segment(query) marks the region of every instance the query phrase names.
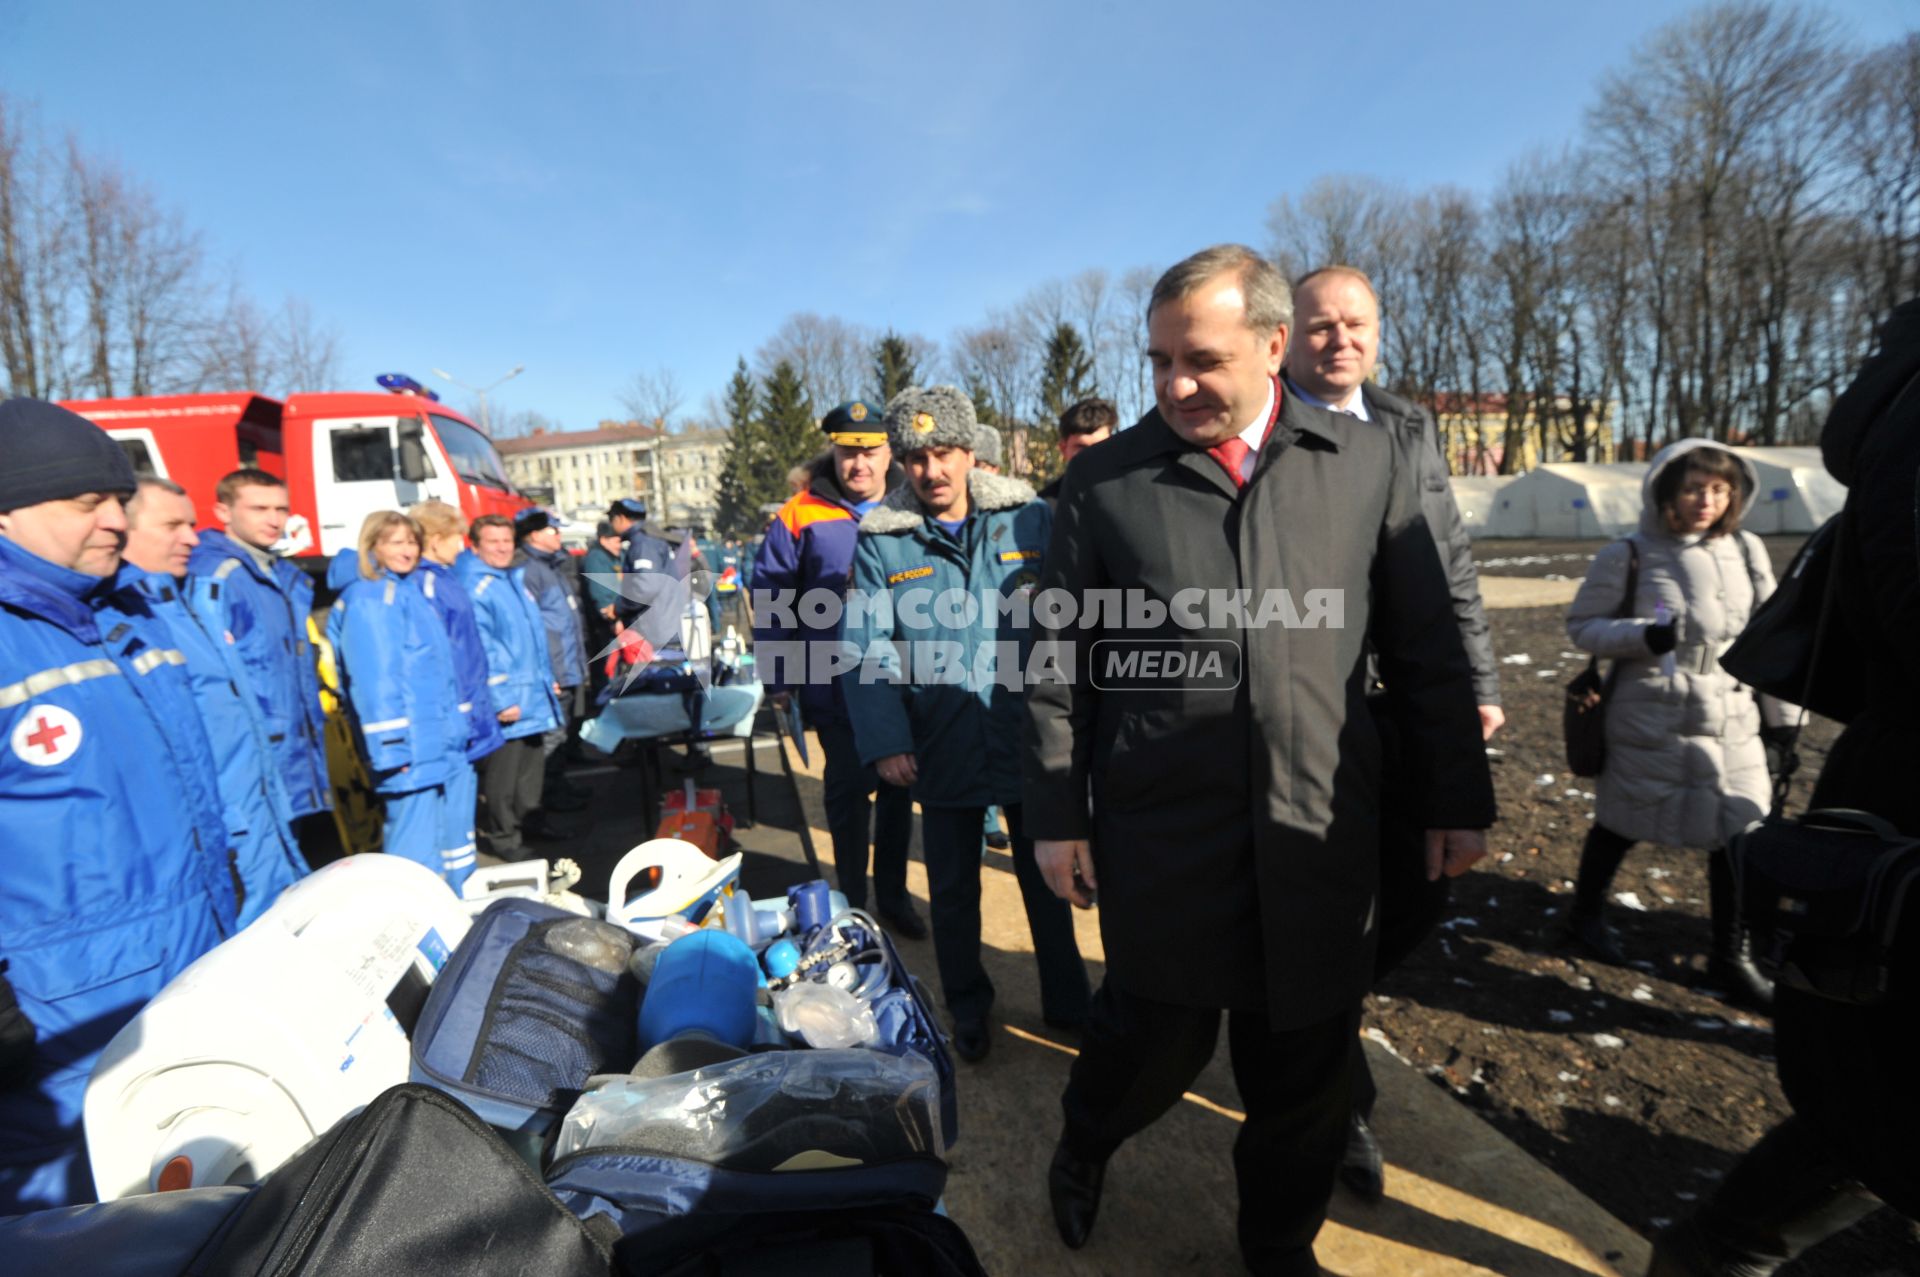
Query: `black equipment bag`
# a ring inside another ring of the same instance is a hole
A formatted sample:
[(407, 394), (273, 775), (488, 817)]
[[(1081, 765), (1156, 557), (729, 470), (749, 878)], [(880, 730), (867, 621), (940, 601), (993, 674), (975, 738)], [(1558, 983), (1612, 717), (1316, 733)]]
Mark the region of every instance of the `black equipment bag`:
[[(1563, 733), (1569, 770), (1575, 777), (1597, 777), (1602, 773), (1605, 761), (1605, 712), (1618, 668), (1617, 661), (1602, 678), (1596, 654), (1590, 658), (1588, 666), (1566, 685), (1566, 698), (1563, 709)], [(1622, 600), (1614, 614), (1617, 619), (1630, 615), (1637, 590), (1638, 560), (1637, 545), (1630, 537), (1626, 539), (1631, 559)]]
[(391, 1088), (269, 1175), (228, 1226), (188, 1271), (188, 1277), (318, 1277), (395, 1277), (413, 1274), (541, 1274), (545, 1277), (606, 1277), (611, 1263), (602, 1239), (570, 1213), (501, 1137), (459, 1102), (434, 1089), (410, 1083)]
[(504, 1140), (457, 1101), (431, 1088), (402, 1083), (377, 1096), (362, 1112), (341, 1121), (252, 1188), (214, 1187), (146, 1195), (0, 1220), (0, 1270), (28, 1277), (410, 1277), (426, 1274), (459, 1274), (463, 1277), (608, 1277), (613, 1229), (573, 1217)]
[(1844, 544), (1842, 512), (1829, 519), (1802, 545), (1772, 594), (1752, 615), (1745, 628), (1719, 660), (1722, 668), (1747, 686), (1844, 723), (1850, 720), (1869, 703), (1871, 692), (1866, 675), (1872, 664), (1864, 658), (1841, 613), (1831, 604)]
[(1811, 811), (1795, 821), (1777, 815), (1756, 823), (1730, 841), (1741, 918), (1752, 936), (1754, 960), (1777, 982), (1830, 1000), (1857, 1005), (1877, 1004), (1888, 996), (1892, 951), (1909, 897), (1920, 880), (1920, 838), (1903, 837), (1886, 820), (1862, 811), (1830, 809)]

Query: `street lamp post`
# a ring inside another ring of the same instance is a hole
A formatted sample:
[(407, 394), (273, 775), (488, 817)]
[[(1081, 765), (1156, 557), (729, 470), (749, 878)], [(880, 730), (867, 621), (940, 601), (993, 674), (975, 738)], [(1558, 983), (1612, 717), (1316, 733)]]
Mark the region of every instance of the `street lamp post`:
[(481, 427), (485, 433), (491, 437), (492, 433), (487, 397), (489, 392), (524, 371), (524, 365), (516, 365), (511, 371), (485, 386), (477, 388), (456, 378), (441, 368), (432, 369), (433, 374), (452, 384), (466, 389), (477, 397)]

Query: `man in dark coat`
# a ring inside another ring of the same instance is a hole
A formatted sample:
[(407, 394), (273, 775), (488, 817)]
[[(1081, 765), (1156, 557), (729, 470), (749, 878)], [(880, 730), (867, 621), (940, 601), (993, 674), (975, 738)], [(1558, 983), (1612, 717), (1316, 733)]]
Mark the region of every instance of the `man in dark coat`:
[(1091, 1231), (1106, 1161), (1125, 1139), (1173, 1105), (1212, 1055), (1223, 1008), (1246, 1117), (1235, 1151), (1242, 1253), (1255, 1273), (1317, 1273), (1312, 1251), (1340, 1159), (1351, 1106), (1349, 1051), (1374, 959), (1381, 743), (1366, 701), (1369, 650), (1376, 653), (1404, 750), (1396, 783), (1425, 829), (1429, 874), (1458, 873), (1482, 856), (1495, 808), (1466, 659), (1412, 475), (1391, 436), (1303, 404), (1277, 381), (1292, 314), (1287, 282), (1248, 248), (1227, 244), (1176, 265), (1156, 284), (1147, 316), (1158, 409), (1069, 469), (1035, 604), (1036, 646), (1030, 690), (1025, 803), (1041, 869), (1056, 892), (1087, 908), (1098, 890), (1107, 966), (1063, 1100), (1066, 1125), (1049, 1174), (1049, 1194), (1064, 1242), (1078, 1247)]
[[(1332, 266), (1310, 272), (1293, 283), (1297, 327), (1286, 354), (1285, 387), (1308, 404), (1379, 424), (1395, 441), (1417, 481), (1422, 511), (1435, 538), (1448, 577), (1454, 617), (1470, 662), (1483, 737), (1490, 739), (1503, 723), (1498, 672), (1469, 539), (1454, 498), (1432, 418), (1417, 406), (1385, 392), (1371, 381), (1378, 360), (1379, 306), (1369, 278), (1356, 268)], [(1423, 851), (1424, 828), (1399, 807), (1400, 789), (1389, 784), (1382, 819), (1380, 922), (1375, 977), (1384, 977), (1427, 935), (1446, 911), (1448, 878), (1427, 879)], [(1384, 1197), (1384, 1161), (1370, 1125), (1377, 1093), (1357, 1037), (1353, 1052), (1357, 1096), (1340, 1178), (1366, 1200)], [(1374, 678), (1369, 697), (1384, 746), (1382, 773), (1390, 778), (1399, 771), (1398, 746), (1384, 691)]]

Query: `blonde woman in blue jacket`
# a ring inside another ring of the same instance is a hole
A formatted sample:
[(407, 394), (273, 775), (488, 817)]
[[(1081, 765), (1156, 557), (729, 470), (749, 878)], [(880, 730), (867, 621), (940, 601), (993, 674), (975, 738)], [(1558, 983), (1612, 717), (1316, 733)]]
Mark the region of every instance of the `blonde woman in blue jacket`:
[(334, 603), (326, 634), (335, 651), (361, 751), (386, 807), (384, 850), (422, 863), (456, 888), (472, 866), (449, 866), (446, 854), (463, 842), (446, 792), (466, 763), (467, 722), (460, 706), (447, 630), (414, 580), (424, 543), (418, 524), (400, 511), (383, 511), (367, 516), (359, 538), (360, 579), (349, 585)]

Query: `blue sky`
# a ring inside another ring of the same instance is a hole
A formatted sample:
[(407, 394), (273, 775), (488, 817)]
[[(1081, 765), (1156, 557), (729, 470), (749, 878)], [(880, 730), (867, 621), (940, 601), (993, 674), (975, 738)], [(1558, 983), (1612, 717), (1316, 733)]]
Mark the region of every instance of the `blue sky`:
[[(1637, 0), (1598, 5), (1462, 0), (1458, 4), (1056, 3), (520, 4), (494, 0), (306, 5), (7, 0), (0, 7), (0, 90), (36, 105), (42, 124), (120, 162), (186, 217), (263, 302), (298, 295), (342, 334), (346, 382), (367, 385), (378, 371), (444, 368), (477, 385), (523, 363), (527, 372), (495, 393), (495, 415), (531, 407), (574, 428), (620, 413), (616, 394), (633, 373), (671, 368), (694, 408), (791, 313), (805, 309), (943, 340), (1050, 277), (1168, 263), (1212, 241), (1265, 242), (1268, 205), (1327, 173), (1365, 173), (1416, 188), (1442, 182), (1484, 190), (1529, 146), (1556, 146), (1575, 135), (1596, 83), (1643, 36), (1688, 6)], [(1907, 0), (1847, 0), (1826, 6), (1859, 41), (1878, 44), (1914, 24)]]

